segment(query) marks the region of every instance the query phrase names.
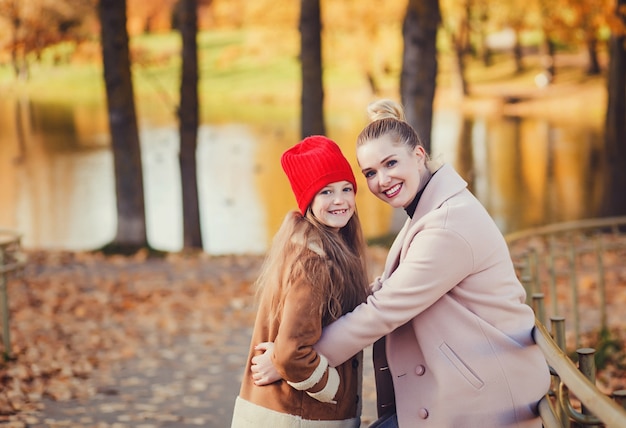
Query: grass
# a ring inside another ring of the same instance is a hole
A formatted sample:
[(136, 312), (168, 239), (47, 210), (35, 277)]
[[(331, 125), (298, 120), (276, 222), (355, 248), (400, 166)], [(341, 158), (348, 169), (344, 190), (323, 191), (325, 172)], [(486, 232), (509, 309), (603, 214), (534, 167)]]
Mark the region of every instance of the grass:
[[(252, 37), (244, 31), (235, 32), (229, 31), (216, 34), (203, 33), (198, 36), (199, 53), (200, 89), (205, 120), (256, 120), (267, 119), (267, 102), (273, 100), (290, 105), (296, 94), (299, 72), (296, 57), (279, 52), (274, 55), (253, 50), (245, 41)], [(102, 68), (99, 61), (77, 61), (61, 64), (55, 63), (55, 58), (69, 58), (72, 54), (66, 43), (46, 49), (38, 62), (31, 62), (28, 81), (16, 81), (10, 64), (0, 65), (0, 90), (9, 95), (25, 94), (33, 101), (78, 104), (102, 103), (104, 95), (104, 84), (102, 78)], [(133, 68), (134, 89), (138, 103), (144, 111), (159, 110), (174, 111), (178, 100), (180, 72), (180, 37), (175, 33), (141, 36), (132, 39), (130, 45)], [(276, 108), (280, 112), (286, 109)]]
[[(297, 58), (299, 38), (296, 29), (246, 29), (199, 33), (198, 37), (200, 78), (201, 118), (202, 123), (237, 122), (261, 125), (270, 121), (299, 121), (300, 65)], [(481, 107), (477, 100), (500, 100), (508, 94), (524, 94), (523, 98), (532, 104), (517, 106), (519, 114), (565, 115), (568, 121), (574, 116), (599, 123), (604, 115), (604, 78), (590, 78), (584, 74), (584, 57), (560, 66), (556, 84), (545, 90), (538, 89), (533, 79), (541, 70), (541, 57), (525, 56), (526, 71), (516, 74), (511, 55), (496, 55), (492, 66), (486, 67), (479, 60), (467, 59), (467, 75), (472, 95), (462, 101), (463, 108), (470, 110)], [(44, 50), (39, 61), (31, 61), (30, 79), (16, 82), (10, 64), (0, 65), (0, 91), (10, 97), (25, 94), (33, 101), (77, 105), (96, 105), (106, 102), (97, 43), (86, 48), (65, 43)], [(175, 120), (180, 80), (180, 38), (177, 32), (136, 36), (130, 42), (135, 93), (139, 114), (151, 117), (157, 122)], [(374, 97), (367, 82), (361, 51), (369, 47), (333, 40), (324, 53), (324, 78), (328, 122), (362, 118), (363, 105)], [(369, 66), (381, 87), (381, 95), (397, 98), (400, 67), (397, 35), (388, 35), (389, 41), (378, 41), (378, 45), (389, 45), (391, 53)], [(454, 60), (449, 54), (440, 53), (437, 100), (448, 105), (459, 101), (453, 84), (455, 69)], [(559, 105), (549, 105), (549, 98)]]

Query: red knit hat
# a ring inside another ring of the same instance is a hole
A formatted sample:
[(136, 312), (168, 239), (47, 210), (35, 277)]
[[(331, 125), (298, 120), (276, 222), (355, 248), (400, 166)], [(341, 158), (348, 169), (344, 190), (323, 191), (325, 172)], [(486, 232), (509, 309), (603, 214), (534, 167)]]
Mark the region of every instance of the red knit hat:
[(291, 148), (284, 152), (281, 158), (281, 164), (289, 180), (299, 208), (303, 215), (318, 191), (329, 184), (340, 181), (348, 181), (353, 185), (355, 193), (357, 188), (355, 177), (349, 163), (342, 153), (339, 147), (335, 142), (324, 136), (309, 136)]

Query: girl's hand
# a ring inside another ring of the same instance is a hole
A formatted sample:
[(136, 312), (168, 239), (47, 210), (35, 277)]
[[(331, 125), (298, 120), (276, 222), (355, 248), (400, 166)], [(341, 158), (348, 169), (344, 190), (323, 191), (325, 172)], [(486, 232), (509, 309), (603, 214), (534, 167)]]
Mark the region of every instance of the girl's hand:
[(274, 342), (262, 342), (255, 346), (255, 350), (264, 352), (256, 356), (251, 359), (252, 364), (251, 369), (253, 378), (255, 385), (260, 386), (268, 385), (282, 379), (280, 375), (275, 368), (272, 363), (271, 357), (273, 352)]

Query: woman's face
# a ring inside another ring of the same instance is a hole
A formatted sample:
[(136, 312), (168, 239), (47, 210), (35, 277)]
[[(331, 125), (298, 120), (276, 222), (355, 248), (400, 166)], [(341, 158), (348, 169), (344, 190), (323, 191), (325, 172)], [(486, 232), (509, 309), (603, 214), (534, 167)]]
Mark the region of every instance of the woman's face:
[(327, 226), (338, 230), (346, 225), (355, 211), (355, 193), (353, 185), (347, 181), (342, 181), (329, 184), (320, 190), (315, 196), (311, 204), (311, 209), (316, 218), (322, 223)]
[(395, 208), (404, 208), (410, 204), (421, 187), (421, 173), (425, 166), (425, 152), (422, 146), (411, 149), (403, 144), (394, 144), (389, 136), (385, 135), (377, 139), (370, 140), (357, 148), (357, 160), (365, 177), (370, 191), (377, 197)]

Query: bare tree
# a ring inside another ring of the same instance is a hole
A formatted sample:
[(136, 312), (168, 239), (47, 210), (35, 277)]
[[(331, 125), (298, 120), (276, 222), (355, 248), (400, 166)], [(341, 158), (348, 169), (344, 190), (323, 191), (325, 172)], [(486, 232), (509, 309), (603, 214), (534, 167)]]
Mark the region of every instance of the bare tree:
[(141, 156), (130, 64), (128, 37), (126, 25), (126, 0), (100, 0), (99, 9), (101, 24), (101, 39), (111, 141), (114, 162), (117, 209), (117, 233), (112, 243), (107, 246), (108, 250), (119, 252), (130, 253), (147, 246), (147, 240)]
[(89, 37), (89, 32), (85, 25), (95, 13), (95, 0), (59, 0), (52, 2), (48, 2), (41, 0), (31, 0), (27, 2), (20, 0), (0, 0), (0, 17), (8, 21), (11, 35), (7, 45), (11, 53), (11, 58), (16, 77), (24, 79), (28, 78), (29, 61), (28, 57), (33, 53), (32, 57), (39, 61), (42, 51), (47, 47), (64, 41), (79, 42)]
[(460, 8), (458, 15), (448, 21), (446, 28), (451, 38), (451, 42), (454, 49), (457, 68), (458, 81), (461, 89), (461, 93), (465, 96), (469, 95), (469, 88), (466, 76), (466, 62), (465, 58), (470, 49), (470, 36), (471, 0), (463, 0), (462, 8)]
[(583, 31), (585, 44), (588, 56), (587, 74), (592, 75), (597, 75), (601, 73), (601, 68), (598, 56), (598, 47), (599, 43), (598, 36), (598, 28), (597, 17), (601, 15), (600, 8), (596, 2), (582, 2), (582, 5), (585, 6), (581, 18), (581, 26)]
[(515, 36), (513, 49), (513, 53), (515, 65), (515, 69), (516, 73), (520, 74), (525, 71), (524, 60), (523, 48), (521, 42), (521, 35), (523, 27), (523, 21), (519, 19), (513, 19), (511, 24), (514, 31)]
[[(543, 8), (544, 22), (548, 22), (548, 24), (544, 24), (543, 29), (544, 36), (545, 40), (545, 50), (543, 64), (546, 73), (550, 80), (554, 79), (556, 75), (556, 42), (549, 24), (548, 18), (544, 18), (551, 13), (545, 11), (550, 9), (548, 5)], [(552, 4), (547, 1), (545, 1), (541, 4)]]
[(323, 103), (324, 97), (322, 73), (321, 40), (320, 0), (301, 0), (300, 28), (301, 38), (301, 55), (300, 53), (302, 80), (301, 107), (301, 134), (303, 138), (310, 135), (325, 134), (325, 126), (323, 112)]
[(427, 152), (431, 149), (431, 136), (433, 105), (438, 67), (436, 42), (438, 28), (441, 20), (438, 0), (410, 0), (404, 20), (402, 29), (404, 43), (403, 60), (400, 84), (401, 99), (405, 109), (406, 119), (420, 134)]
[(182, 38), (182, 73), (180, 95), (180, 106), (178, 112), (180, 128), (180, 149), (179, 158), (181, 174), (183, 219), (183, 244), (185, 248), (202, 248), (202, 240), (200, 222), (199, 199), (198, 194), (196, 153), (199, 119), (198, 81), (197, 25), (197, 0), (182, 0), (180, 6), (180, 30)]
[(626, 187), (626, 0), (617, 0), (615, 15), (614, 26), (609, 44), (610, 52), (610, 59), (608, 69), (608, 101), (605, 120), (606, 174), (604, 206), (603, 215), (626, 215), (626, 199), (623, 192)]

